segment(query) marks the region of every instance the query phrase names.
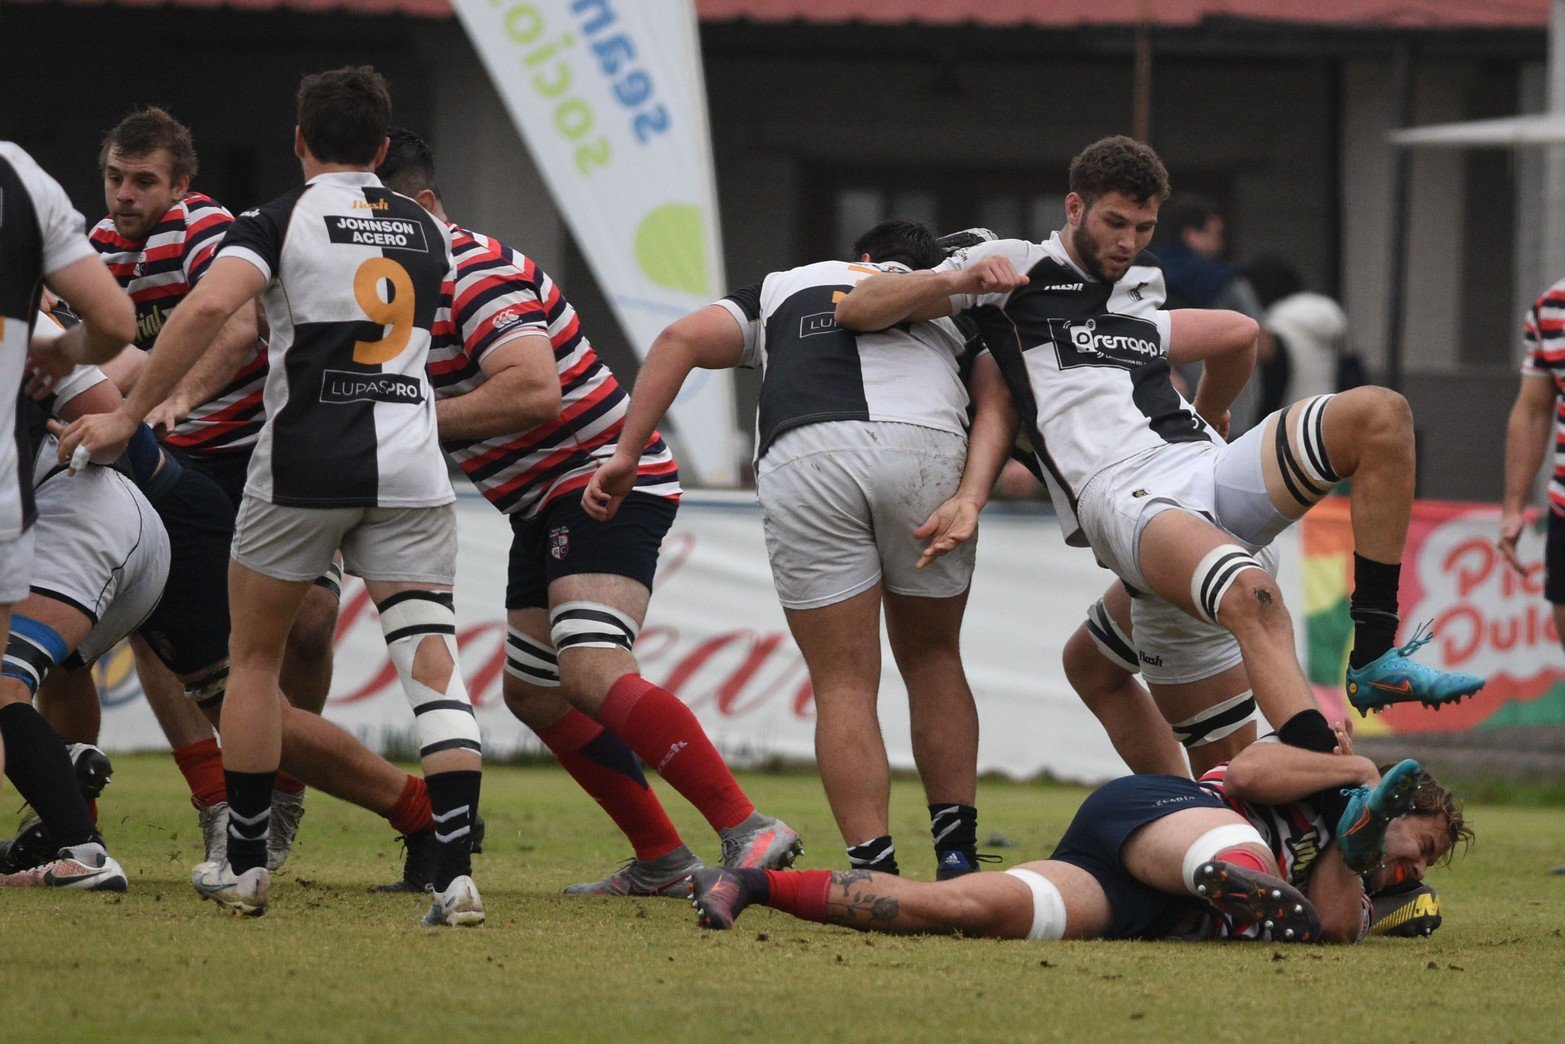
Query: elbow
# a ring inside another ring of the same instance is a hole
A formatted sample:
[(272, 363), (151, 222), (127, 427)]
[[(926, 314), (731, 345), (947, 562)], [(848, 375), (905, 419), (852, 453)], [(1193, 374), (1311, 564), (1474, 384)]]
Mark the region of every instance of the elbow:
[(528, 399), (527, 407), (521, 420), (523, 429), (529, 429), (553, 420), (560, 415), (562, 404), (560, 386), (553, 382), (549, 388), (540, 390)]
[(1257, 774), (1252, 762), (1241, 754), (1229, 763), (1224, 780), (1224, 792), (1237, 799), (1243, 800), (1254, 794), (1254, 789), (1257, 783)]
[(1351, 909), (1346, 906), (1341, 910), (1322, 910), (1317, 907), (1317, 913), (1321, 916), (1322, 926), (1320, 941), (1327, 944), (1339, 945), (1357, 943), (1362, 936), (1364, 924), (1363, 913), (1357, 903)]

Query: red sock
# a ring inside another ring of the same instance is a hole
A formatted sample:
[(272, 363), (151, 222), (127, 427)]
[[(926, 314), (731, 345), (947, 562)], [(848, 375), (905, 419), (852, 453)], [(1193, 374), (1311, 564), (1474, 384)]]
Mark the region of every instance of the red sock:
[(801, 871), (769, 871), (764, 871), (771, 891), (764, 905), (792, 914), (799, 918), (825, 924), (827, 903), (832, 871), (821, 870)]
[(227, 801), (226, 783), (223, 771), (221, 751), (215, 738), (208, 738), (172, 751), (173, 756), (191, 791), (193, 803), (199, 808)]
[(424, 778), (408, 775), (403, 789), (396, 804), (386, 817), (392, 828), (400, 834), (413, 834), (433, 827), (432, 811)]
[(278, 791), (293, 794), (300, 794), (306, 789), (306, 785), (297, 779), (279, 770), (274, 783), (274, 789)]
[(1252, 850), (1240, 847), (1233, 847), (1220, 852), (1215, 856), (1216, 860), (1251, 869), (1274, 876), (1278, 875), (1279, 869), (1275, 862), (1261, 856)]
[(681, 838), (646, 779), (635, 756), (623, 740), (586, 715), (573, 709), (561, 720), (537, 734), (577, 783), (602, 806), (631, 842), (638, 859), (653, 860), (667, 854), (682, 844)]
[(88, 801), (88, 807), (90, 818), (95, 825), (98, 821), (98, 808), (96, 799)]
[(597, 715), (598, 721), (623, 739), (629, 747), (703, 814), (715, 831), (734, 827), (755, 811), (692, 712), (679, 699), (638, 675), (627, 673), (612, 686)]

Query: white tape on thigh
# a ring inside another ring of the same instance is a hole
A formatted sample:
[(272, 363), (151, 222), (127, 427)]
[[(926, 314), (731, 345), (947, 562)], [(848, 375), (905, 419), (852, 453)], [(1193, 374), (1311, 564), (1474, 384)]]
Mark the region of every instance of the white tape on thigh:
[(1198, 616), (1214, 624), (1218, 624), (1217, 613), (1223, 597), (1245, 568), (1254, 568), (1266, 572), (1260, 561), (1238, 544), (1222, 544), (1212, 549), (1198, 564), (1191, 578), (1191, 598)]
[(1139, 672), (1140, 666), (1136, 649), (1130, 637), (1120, 626), (1108, 610), (1103, 600), (1099, 599), (1088, 609), (1086, 625), (1089, 636), (1102, 654), (1113, 663), (1132, 674)]
[[(382, 626), (388, 649), (414, 713), (421, 758), (453, 748), (481, 751), (480, 733), (458, 664), (455, 636), (455, 618), (450, 594), (416, 591), (394, 595), (379, 606)], [(440, 692), (418, 680), (412, 672), (419, 644), (431, 636), (445, 640), (453, 665), (445, 691)]]
[(620, 648), (631, 651), (640, 628), (631, 617), (617, 609), (606, 605), (584, 601), (573, 601), (560, 604), (551, 611), (551, 639), (557, 653), (570, 648)]
[(1045, 877), (1034, 871), (1018, 867), (1004, 871), (1028, 885), (1032, 894), (1033, 916), (1028, 939), (1034, 941), (1055, 941), (1063, 938), (1066, 930), (1066, 911), (1064, 901), (1057, 887)]
[(1321, 395), (1295, 404), (1292, 410), (1294, 443), (1298, 448), (1296, 463), (1312, 483), (1328, 491), (1341, 480), (1330, 464), (1324, 439), (1324, 411), (1333, 395)]
[(1224, 739), (1248, 724), (1260, 720), (1261, 716), (1252, 691), (1247, 690), (1236, 696), (1230, 698), (1172, 725), (1176, 738), (1187, 748), (1192, 749)]
[(507, 636), (505, 673), (521, 681), (538, 687), (557, 687), (561, 684), (557, 656), (552, 647), (517, 630), (510, 629)]
[(1218, 854), (1231, 848), (1247, 844), (1259, 845), (1263, 849), (1270, 850), (1261, 836), (1253, 825), (1236, 823), (1213, 828), (1199, 837), (1186, 852), (1182, 864), (1182, 874), (1184, 885), (1191, 893), (1195, 894), (1195, 875), (1201, 866), (1215, 859)]

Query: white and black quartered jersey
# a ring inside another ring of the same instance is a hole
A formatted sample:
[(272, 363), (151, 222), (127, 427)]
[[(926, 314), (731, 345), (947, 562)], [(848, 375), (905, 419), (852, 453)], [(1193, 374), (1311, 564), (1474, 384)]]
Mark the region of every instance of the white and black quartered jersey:
[(736, 290), (717, 303), (731, 313), (744, 331), (745, 345), (740, 365), (764, 369), (757, 421), (756, 458), (758, 462), (777, 436), (788, 430), (812, 423), (847, 420), (909, 423), (966, 436), (968, 395), (958, 370), (966, 342), (951, 320), (904, 323), (880, 332), (854, 333), (835, 323), (835, 304), (866, 276), (907, 269), (900, 265), (826, 261), (768, 275), (760, 282)]
[(1209, 427), (1171, 384), (1168, 353), (1171, 329), (1164, 278), (1153, 255), (1143, 252), (1114, 284), (1098, 281), (1073, 264), (1058, 232), (1044, 243), (1000, 239), (957, 251), (935, 271), (957, 271), (989, 257), (1006, 257), (1030, 282), (1008, 293), (952, 296), (953, 310), (976, 320), (985, 345), (994, 356), (1015, 401), (1025, 437), (1051, 495), (1068, 542), (1078, 547), (1086, 543), (1075, 518), (1077, 498), (1090, 478), (1105, 468), (1156, 446), (1177, 442), (1213, 441)]
[(0, 540), (15, 540), (33, 520), (32, 475), (32, 441), (17, 423), (17, 403), (43, 278), (95, 254), (86, 237), (84, 218), (74, 208), (60, 185), (16, 144), (0, 140)]
[(387, 189), (369, 172), (325, 172), (269, 204), (241, 214), (227, 233), (218, 257), (248, 260), (269, 279), (262, 297), (271, 334), (264, 400), (266, 418), (248, 472), (245, 493), (276, 504), (307, 507), (432, 507), (455, 499), (437, 436), (435, 405), (425, 367), (437, 314), (449, 302), (453, 279), (450, 233), (418, 204)]

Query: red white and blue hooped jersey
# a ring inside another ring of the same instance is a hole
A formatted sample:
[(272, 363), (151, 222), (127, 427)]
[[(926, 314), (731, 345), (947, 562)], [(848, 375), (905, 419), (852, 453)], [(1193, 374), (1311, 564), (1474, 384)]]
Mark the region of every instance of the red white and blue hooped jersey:
[[(533, 428), (486, 439), (444, 441), (444, 449), (482, 493), (503, 513), (533, 519), (558, 497), (584, 489), (597, 467), (613, 455), (628, 409), (629, 398), (583, 334), (578, 315), (553, 280), (533, 260), (491, 238), (450, 224), (456, 271), (455, 290), (449, 307), (438, 316), (427, 370), (437, 398), (460, 396), (481, 386), (487, 379), (480, 366), (490, 350), (521, 333), (545, 335), (552, 346), (561, 389), (560, 415)], [(654, 431), (641, 453), (635, 491), (677, 501), (681, 493), (676, 462), (665, 441)]]
[[(1307, 895), (1319, 856), (1333, 840), (1334, 832), (1319, 811), (1311, 804), (1304, 802), (1270, 805), (1243, 801), (1226, 794), (1226, 773), (1229, 766), (1225, 763), (1210, 770), (1198, 780), (1199, 785), (1249, 822), (1263, 838), (1287, 881)], [(1225, 917), (1212, 917), (1209, 926), (1209, 934), (1215, 937), (1253, 938), (1260, 935), (1258, 925), (1236, 926)], [(1367, 896), (1361, 896), (1365, 932), (1368, 927), (1372, 906)], [(1279, 742), (1273, 737), (1267, 737), (1257, 742)]]
[(1555, 389), (1556, 422), (1554, 432), (1553, 465), (1547, 495), (1550, 509), (1554, 514), (1565, 517), (1565, 279), (1551, 286), (1534, 304), (1525, 319), (1523, 340), (1525, 349), (1522, 373), (1527, 376), (1546, 376), (1552, 379)]
[[(92, 229), (89, 239), (135, 305), (137, 324), (136, 346), (151, 351), (168, 316), (202, 279), (234, 219), (230, 212), (209, 196), (190, 192), (165, 213), (146, 239), (129, 240), (119, 234), (111, 218), (105, 218)], [(267, 354), (260, 344), (255, 354), (214, 398), (196, 407), (165, 441), (198, 456), (247, 451), (254, 446), (264, 420), (263, 393), (267, 371)]]

